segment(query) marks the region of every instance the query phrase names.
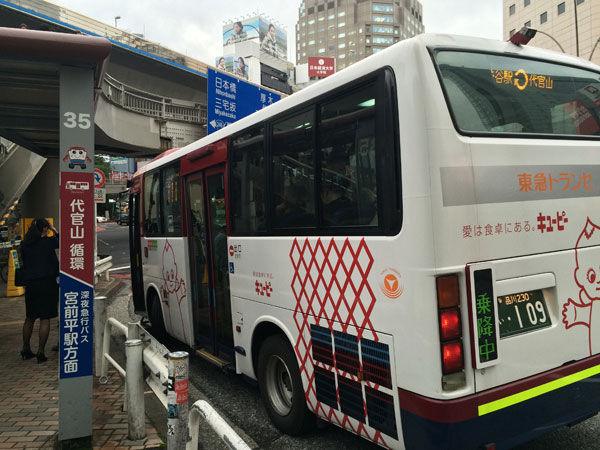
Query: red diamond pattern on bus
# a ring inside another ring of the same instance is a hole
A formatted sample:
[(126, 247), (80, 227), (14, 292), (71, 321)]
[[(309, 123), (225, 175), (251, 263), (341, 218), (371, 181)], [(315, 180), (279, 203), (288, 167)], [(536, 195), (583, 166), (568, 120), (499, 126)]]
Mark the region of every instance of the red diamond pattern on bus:
[[(333, 322), (337, 322), (344, 332), (358, 336), (358, 341), (363, 336), (376, 341), (379, 340), (370, 318), (376, 299), (367, 278), (375, 261), (364, 239), (354, 245), (348, 238), (336, 242), (333, 237), (328, 243), (320, 238), (312, 241), (307, 238), (302, 241), (295, 238), (289, 255), (294, 269), (291, 287), (296, 300), (296, 305), (293, 317), (299, 332), (295, 350), (300, 362), (300, 372), (307, 389), (305, 395), (310, 409), (337, 424), (383, 446), (387, 446), (380, 431), (369, 432), (364, 424), (318, 401), (316, 395), (314, 368), (315, 363), (312, 358), (309, 318), (317, 325), (333, 330)], [(348, 374), (338, 370), (338, 376), (348, 376), (356, 380), (355, 374)]]

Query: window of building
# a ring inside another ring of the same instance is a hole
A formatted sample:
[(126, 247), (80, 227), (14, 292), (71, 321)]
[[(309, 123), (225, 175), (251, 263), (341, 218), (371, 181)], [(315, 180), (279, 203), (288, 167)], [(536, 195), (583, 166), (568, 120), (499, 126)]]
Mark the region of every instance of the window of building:
[(324, 10), (324, 4), (320, 5), (318, 5), (317, 10), (319, 12), (325, 11)]
[(388, 13), (392, 13), (393, 11), (393, 5), (389, 4), (390, 5), (373, 4), (372, 9), (373, 12), (379, 12)]
[(315, 23), (315, 19), (312, 19), (308, 21), (308, 25), (313, 25)]
[(321, 16), (317, 18), (319, 19), (318, 20), (319, 22), (324, 21), (325, 17), (326, 16)]
[(315, 211), (315, 175), (314, 170), (315, 164), (314, 135), (315, 129), (313, 120), (315, 112), (312, 108), (306, 111), (287, 118), (273, 124), (272, 131), (272, 155), (274, 215), (272, 224), (276, 228), (284, 228), (314, 226), (316, 222)]
[(302, 22), (301, 26), (302, 24), (302, 27), (304, 27), (306, 26), (306, 22)]
[(335, 50), (335, 46), (334, 45), (330, 45), (328, 48), (329, 51), (333, 51)]
[(375, 44), (384, 44), (389, 45), (393, 44), (393, 38), (391, 37), (387, 37), (375, 36), (372, 38), (372, 42)]
[(576, 4), (578, 5), (584, 2), (584, 0), (577, 0)]
[(343, 32), (338, 34), (338, 38), (344, 38), (346, 34)]
[(335, 4), (332, 0), (331, 2), (328, 2), (327, 7), (329, 9), (330, 9), (334, 8)]
[(302, 52), (302, 56), (305, 57), (306, 56), (306, 52)]
[(524, 26), (529, 28), (530, 26), (531, 28), (531, 22), (530, 20), (526, 22), (525, 21)]
[(393, 23), (393, 17), (391, 16), (373, 15), (372, 17), (372, 21), (374, 22), (381, 23)]
[(363, 31), (362, 27), (360, 28), (359, 29), (359, 33), (362, 33)]
[(340, 54), (338, 57), (338, 59), (345, 59), (346, 55), (344, 54)]
[(526, 7), (530, 5), (530, 0), (524, 0), (524, 7)]
[(540, 23), (542, 24), (547, 22), (547, 12), (543, 12), (540, 16)]
[(366, 44), (370, 44), (370, 38), (366, 38)]
[(339, 23), (338, 24), (338, 29), (339, 27), (343, 27), (345, 26), (345, 22), (341, 22)]
[(338, 48), (345, 48), (346, 46), (346, 44), (344, 43), (340, 43), (338, 46)]
[(314, 45), (315, 44), (315, 40), (309, 40), (308, 43), (309, 47), (311, 45)]
[(325, 42), (325, 38), (319, 38), (318, 41), (319, 44), (323, 44)]
[(514, 4), (510, 5), (509, 10), (509, 15), (514, 15), (516, 10), (516, 6), (517, 5)]
[(315, 34), (315, 32), (314, 28), (310, 29), (309, 28), (308, 34), (310, 35)]
[(563, 2), (559, 4), (557, 8), (558, 10), (558, 15), (559, 15), (565, 12), (565, 2)]
[(342, 11), (338, 13), (338, 17), (344, 17), (346, 14), (346, 12), (344, 11)]
[(373, 50), (373, 54), (375, 54), (385, 49), (383, 48), (374, 47)]
[(516, 30), (515, 29), (511, 29), (513, 30), (510, 30), (509, 35), (509, 37), (511, 37), (515, 34)]
[(318, 51), (319, 55), (320, 54), (325, 52), (325, 48), (319, 48)]
[(379, 33), (392, 34), (394, 30), (393, 27), (387, 26), (380, 26), (374, 25), (373, 28), (373, 33)]
[(313, 50), (309, 50), (308, 55), (309, 56), (313, 56), (315, 55), (315, 51)]
[(239, 233), (255, 233), (265, 229), (265, 184), (264, 135), (262, 126), (247, 130), (232, 140), (231, 175), (230, 197), (240, 200), (233, 203), (232, 212), (233, 229)]
[(314, 13), (314, 7), (309, 7), (308, 9), (308, 13), (309, 15)]
[(323, 26), (319, 26), (318, 28), (318, 32), (320, 33), (325, 31), (325, 27)]

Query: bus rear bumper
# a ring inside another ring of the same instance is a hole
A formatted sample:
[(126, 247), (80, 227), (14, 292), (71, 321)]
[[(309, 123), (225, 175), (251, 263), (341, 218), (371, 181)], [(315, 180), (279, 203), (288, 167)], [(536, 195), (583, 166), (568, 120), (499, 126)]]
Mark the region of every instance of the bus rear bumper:
[(547, 433), (559, 427), (572, 424), (590, 417), (600, 411), (600, 355), (598, 355), (539, 375), (483, 392), (458, 399), (446, 401), (432, 399), (399, 389), (399, 398), (404, 442), (407, 449), (477, 449), (494, 442), (497, 449), (509, 448)]

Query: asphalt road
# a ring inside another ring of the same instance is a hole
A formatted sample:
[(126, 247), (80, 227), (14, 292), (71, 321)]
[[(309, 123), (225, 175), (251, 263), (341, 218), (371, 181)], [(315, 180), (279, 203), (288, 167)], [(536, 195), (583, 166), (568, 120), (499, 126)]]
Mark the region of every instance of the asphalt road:
[(130, 269), (129, 250), (129, 232), (127, 226), (117, 224), (112, 222), (106, 223), (97, 223), (98, 255), (108, 255), (113, 256), (111, 273), (128, 273)]
[[(339, 449), (358, 450), (374, 450), (380, 447), (339, 428), (320, 422), (318, 430), (301, 437), (292, 437), (283, 435), (271, 425), (261, 401), (259, 392), (255, 383), (233, 373), (225, 372), (196, 356), (191, 351), (175, 341), (171, 341), (164, 344), (172, 351), (183, 349), (191, 352), (190, 362), (190, 404), (199, 399), (207, 400), (215, 408), (234, 426), (253, 448), (260, 448), (266, 450), (298, 450), (302, 449), (321, 450)], [(573, 427), (560, 429), (536, 440), (518, 447), (518, 450), (600, 450), (600, 417), (597, 416)], [(111, 303), (108, 311), (109, 317), (115, 317), (125, 323), (129, 320), (128, 304), (129, 282), (125, 280), (124, 286)], [(227, 449), (210, 430), (203, 428), (200, 431), (201, 449)]]

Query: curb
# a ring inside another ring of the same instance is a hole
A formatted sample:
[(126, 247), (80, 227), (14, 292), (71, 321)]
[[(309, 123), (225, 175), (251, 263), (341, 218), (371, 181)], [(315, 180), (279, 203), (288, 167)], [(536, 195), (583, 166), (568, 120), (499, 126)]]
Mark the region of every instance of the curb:
[(121, 279), (111, 277), (111, 281), (106, 284), (106, 286), (104, 282), (97, 284), (98, 288), (95, 291), (95, 296), (102, 296), (106, 297), (109, 302), (111, 301), (111, 297), (121, 289), (123, 282)]

